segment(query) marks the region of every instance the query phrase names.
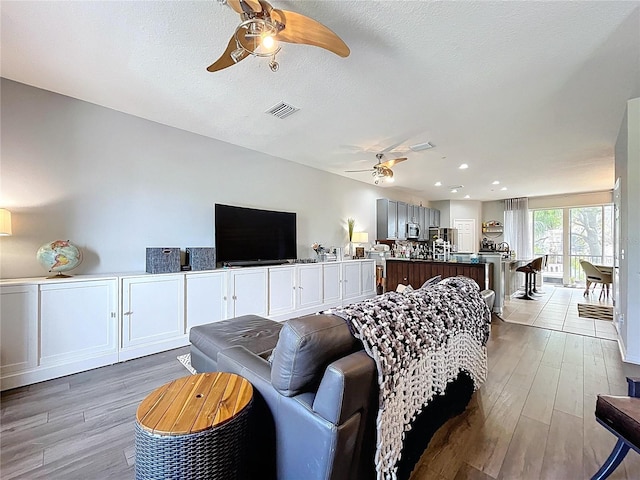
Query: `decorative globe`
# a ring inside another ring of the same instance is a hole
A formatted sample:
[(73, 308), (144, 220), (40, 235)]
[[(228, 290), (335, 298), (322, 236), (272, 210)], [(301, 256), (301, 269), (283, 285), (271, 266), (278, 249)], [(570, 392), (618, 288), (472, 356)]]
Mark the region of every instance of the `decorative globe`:
[(82, 253), (80, 249), (67, 240), (58, 240), (42, 245), (38, 250), (35, 256), (41, 265), (50, 272), (56, 272), (56, 276), (67, 277), (61, 273), (66, 272), (78, 267), (82, 260)]

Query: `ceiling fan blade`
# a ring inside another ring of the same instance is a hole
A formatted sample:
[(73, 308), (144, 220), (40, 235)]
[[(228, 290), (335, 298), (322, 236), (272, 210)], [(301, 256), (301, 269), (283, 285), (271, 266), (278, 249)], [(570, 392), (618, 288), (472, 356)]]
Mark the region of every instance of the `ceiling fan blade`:
[[(234, 60), (231, 54), (234, 51), (238, 48), (236, 41), (236, 36), (233, 34), (225, 51), (220, 58), (207, 68), (207, 71), (212, 72), (218, 71), (233, 65), (250, 56), (247, 52), (243, 52), (241, 57)], [(252, 51), (252, 46), (250, 43), (256, 40), (249, 40), (239, 31), (238, 39), (245, 48)]]
[[(237, 47), (234, 35), (232, 36), (224, 53), (220, 56), (221, 57), (208, 67), (207, 66), (207, 71), (212, 72), (218, 71), (233, 65), (236, 63), (231, 56), (231, 52), (233, 52)], [(242, 60), (246, 55), (238, 60), (238, 61)]]
[(257, 13), (262, 11), (262, 7), (261, 3), (257, 0), (241, 0), (245, 3), (255, 12)]
[(380, 165), (390, 168), (397, 164), (407, 160), (407, 157), (399, 157), (401, 158), (392, 159), (381, 163)]
[(261, 3), (257, 0), (227, 0), (227, 2), (231, 7), (235, 11), (240, 14), (247, 13), (252, 13), (243, 8), (243, 2), (249, 9), (256, 13), (262, 12), (262, 7)]
[(279, 31), (275, 37), (279, 41), (317, 46), (328, 50), (342, 57), (346, 57), (350, 55), (350, 50), (343, 40), (327, 27), (316, 21), (303, 15), (293, 12), (274, 9), (269, 13), (273, 19), (284, 25), (283, 30)]
[(272, 12), (273, 8), (266, 0), (256, 0), (260, 3), (262, 11), (264, 11), (270, 14)]

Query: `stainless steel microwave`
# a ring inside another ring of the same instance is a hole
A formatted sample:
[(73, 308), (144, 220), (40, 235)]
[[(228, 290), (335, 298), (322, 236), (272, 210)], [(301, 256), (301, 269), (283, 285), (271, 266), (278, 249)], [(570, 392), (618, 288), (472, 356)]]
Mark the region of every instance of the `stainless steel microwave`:
[(406, 237), (409, 239), (417, 239), (419, 238), (420, 228), (419, 224), (415, 223), (407, 223), (407, 233)]

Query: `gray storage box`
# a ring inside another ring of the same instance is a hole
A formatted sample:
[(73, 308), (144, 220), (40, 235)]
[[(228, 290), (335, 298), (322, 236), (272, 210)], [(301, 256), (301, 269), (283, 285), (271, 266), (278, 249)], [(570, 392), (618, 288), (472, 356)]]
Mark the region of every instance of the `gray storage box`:
[(152, 247), (150, 248), (146, 248), (146, 272), (155, 274), (160, 273), (173, 273), (181, 271), (180, 258), (180, 251), (179, 247)]
[(192, 271), (211, 270), (216, 268), (215, 247), (186, 247), (186, 264), (190, 267)]

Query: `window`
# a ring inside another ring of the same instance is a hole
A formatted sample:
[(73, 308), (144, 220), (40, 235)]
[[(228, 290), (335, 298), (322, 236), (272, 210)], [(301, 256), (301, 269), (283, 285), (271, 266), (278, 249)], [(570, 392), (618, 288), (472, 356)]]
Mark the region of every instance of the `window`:
[(570, 222), (570, 237), (571, 277), (583, 283), (585, 279), (584, 274), (579, 262), (584, 259), (595, 265), (613, 265), (612, 205), (602, 206), (571, 208), (569, 212)]

